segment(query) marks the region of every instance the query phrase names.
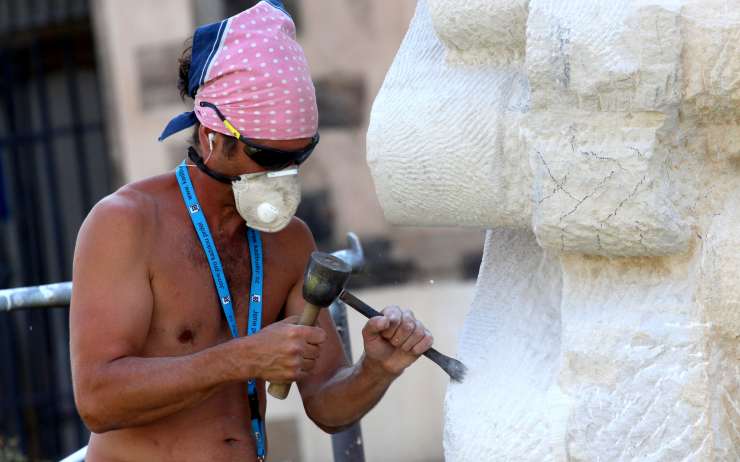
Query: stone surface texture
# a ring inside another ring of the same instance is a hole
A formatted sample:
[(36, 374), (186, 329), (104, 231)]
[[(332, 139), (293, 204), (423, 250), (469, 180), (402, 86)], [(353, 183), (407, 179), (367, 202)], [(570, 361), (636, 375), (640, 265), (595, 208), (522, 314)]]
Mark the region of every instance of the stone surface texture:
[(484, 257), (472, 305), (461, 334), (460, 357), (471, 369), (465, 383), (449, 386), (446, 402), (445, 447), (447, 461), (740, 461), (740, 0), (419, 0), (415, 17), (373, 107), (368, 135), (368, 160), (386, 219), (397, 225), (477, 227), (487, 229)]

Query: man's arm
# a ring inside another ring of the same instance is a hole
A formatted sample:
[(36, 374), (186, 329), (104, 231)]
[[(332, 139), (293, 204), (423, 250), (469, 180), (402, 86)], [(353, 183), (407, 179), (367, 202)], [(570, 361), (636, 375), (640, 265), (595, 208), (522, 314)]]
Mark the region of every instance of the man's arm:
[[(147, 423), (197, 403), (209, 396), (217, 385), (231, 379), (222, 361), (214, 361), (213, 355), (220, 356), (216, 350), (175, 358), (139, 358), (148, 334), (153, 308), (153, 300), (148, 271), (148, 257), (153, 235), (153, 205), (135, 193), (118, 193), (96, 206), (81, 227), (75, 251), (70, 323), (72, 368), (77, 408), (91, 431), (100, 432)], [(209, 373), (199, 373), (205, 368)]]
[(70, 318), (72, 369), (76, 403), (81, 416), (91, 431), (99, 433), (121, 428), (147, 424), (204, 401), (222, 384), (245, 380), (249, 377), (266, 376), (271, 380), (304, 378), (307, 369), (305, 357), (315, 356), (324, 334), (317, 329), (278, 323), (254, 337), (236, 339), (190, 355), (178, 357), (143, 357), (142, 351), (146, 341), (154, 307), (148, 267), (148, 255), (153, 238), (154, 206), (134, 192), (120, 193), (101, 202), (89, 215), (79, 233), (74, 262), (74, 284)]
[[(363, 330), (365, 353), (355, 365), (350, 365), (345, 357), (341, 341), (328, 311), (322, 309), (316, 324), (327, 333), (327, 340), (320, 346), (320, 354), (311, 373), (298, 383), (307, 415), (323, 430), (330, 433), (337, 432), (359, 420), (377, 404), (393, 381), (424, 352), (432, 346), (433, 340), (430, 334), (411, 312), (397, 307), (389, 307), (383, 310), (383, 315), (369, 320)], [(302, 278), (299, 278), (291, 291), (286, 307), (286, 315), (300, 315), (306, 302), (302, 296)], [(295, 239), (296, 243), (303, 242), (302, 249), (304, 267), (315, 246), (309, 230), (305, 227), (303, 239)]]

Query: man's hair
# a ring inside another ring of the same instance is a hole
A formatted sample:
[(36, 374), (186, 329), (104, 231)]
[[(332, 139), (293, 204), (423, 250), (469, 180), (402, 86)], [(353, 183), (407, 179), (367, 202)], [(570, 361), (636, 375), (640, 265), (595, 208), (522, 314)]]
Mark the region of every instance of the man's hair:
[[(185, 47), (178, 61), (178, 77), (177, 86), (181, 98), (184, 102), (189, 97), (188, 93), (189, 87), (189, 74), (191, 66), (192, 56), (192, 45), (193, 37), (187, 39), (184, 45)], [(224, 136), (223, 148), (226, 155), (230, 157), (237, 142), (236, 139), (230, 136)], [(196, 121), (190, 141), (191, 145), (199, 150), (200, 142), (199, 133), (200, 121)]]

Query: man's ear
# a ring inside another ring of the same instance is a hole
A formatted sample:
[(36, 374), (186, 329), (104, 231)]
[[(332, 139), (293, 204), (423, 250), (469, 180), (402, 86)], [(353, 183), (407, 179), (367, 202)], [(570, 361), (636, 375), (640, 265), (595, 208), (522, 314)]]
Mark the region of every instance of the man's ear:
[(199, 152), (203, 155), (207, 155), (209, 151), (209, 133), (213, 132), (208, 128), (201, 123), (198, 129), (198, 142), (199, 140), (198, 146)]
[(209, 134), (208, 132), (209, 148), (209, 154), (212, 153), (213, 149), (213, 145), (215, 138), (215, 133), (211, 132)]

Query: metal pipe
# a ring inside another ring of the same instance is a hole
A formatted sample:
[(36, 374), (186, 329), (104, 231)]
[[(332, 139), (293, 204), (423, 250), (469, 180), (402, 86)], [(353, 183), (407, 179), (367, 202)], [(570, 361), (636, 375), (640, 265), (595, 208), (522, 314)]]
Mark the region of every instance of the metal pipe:
[(71, 282), (53, 284), (0, 290), (0, 313), (18, 310), (69, 306), (71, 300), (72, 286)]
[[(6, 289), (0, 290), (0, 313), (18, 310), (28, 309), (58, 307), (69, 305), (71, 298), (72, 286), (71, 282), (60, 283), (37, 286)], [(358, 237), (353, 233), (348, 233), (347, 237), (349, 248), (337, 251), (332, 254), (350, 264), (354, 273), (361, 271), (364, 265), (364, 253)]]
[(86, 455), (88, 447), (86, 446), (85, 446), (74, 453), (68, 456), (59, 462), (84, 462), (84, 459)]
[[(360, 423), (357, 422), (343, 431), (332, 435), (332, 446), (334, 462), (364, 462), (364, 443)], [(342, 302), (338, 300), (330, 306), (330, 312), (344, 347), (349, 363), (352, 363), (352, 355), (349, 334), (346, 310), (346, 305)]]
[[(334, 462), (365, 462), (364, 443), (360, 423), (357, 422), (343, 431), (332, 435), (332, 446)], [(329, 309), (335, 325), (339, 334), (349, 363), (352, 363), (352, 355), (348, 324), (345, 304), (337, 299)], [(361, 271), (365, 263), (363, 250), (359, 238), (353, 233), (348, 233), (347, 237), (349, 248), (337, 251), (334, 255), (350, 264), (354, 273)]]

